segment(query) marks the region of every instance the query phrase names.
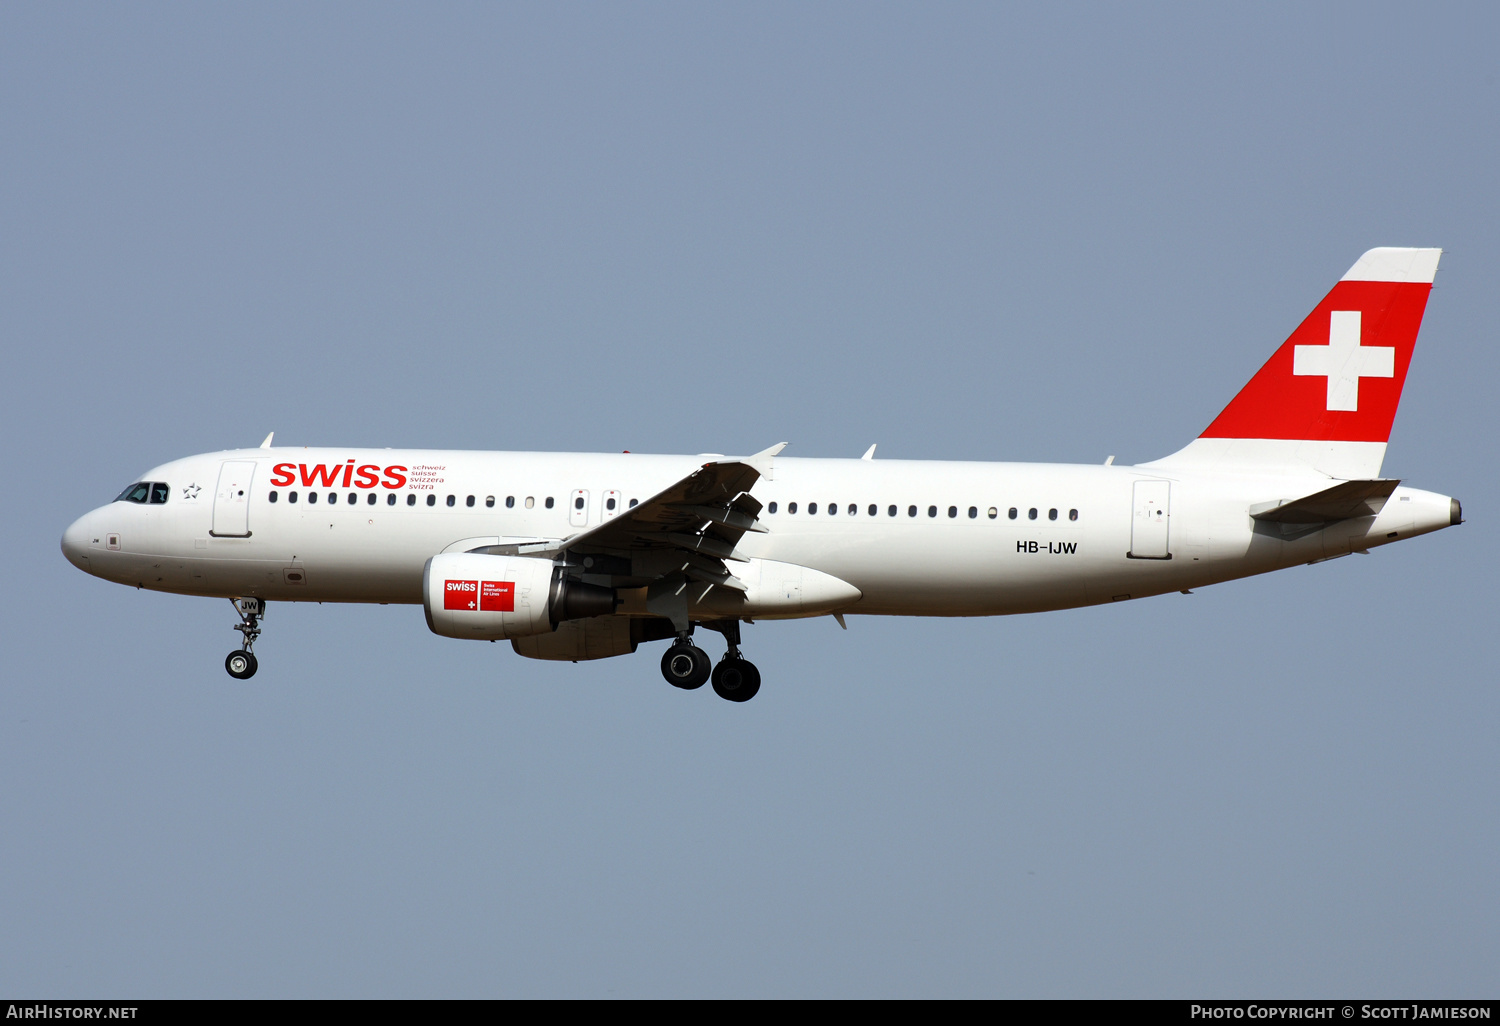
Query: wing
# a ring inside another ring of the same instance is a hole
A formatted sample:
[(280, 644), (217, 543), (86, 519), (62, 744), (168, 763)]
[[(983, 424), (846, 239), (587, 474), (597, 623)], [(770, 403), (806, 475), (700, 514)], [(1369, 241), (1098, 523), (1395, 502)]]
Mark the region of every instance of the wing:
[(734, 550), (747, 532), (766, 533), (756, 522), (763, 504), (748, 493), (761, 476), (770, 476), (773, 458), (788, 443), (780, 443), (752, 456), (710, 462), (655, 495), (598, 526), (565, 539), (487, 547), (486, 552), (558, 559), (583, 580), (615, 587), (639, 587), (676, 573), (702, 583), (746, 590), (726, 564), (745, 560)]

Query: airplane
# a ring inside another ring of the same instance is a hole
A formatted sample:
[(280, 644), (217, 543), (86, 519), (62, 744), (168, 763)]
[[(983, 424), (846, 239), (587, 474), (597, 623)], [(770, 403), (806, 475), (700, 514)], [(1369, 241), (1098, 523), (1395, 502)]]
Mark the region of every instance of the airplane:
[[(449, 639), (508, 640), (521, 657), (578, 661), (630, 654), (642, 643), (669, 639), (660, 670), (670, 684), (690, 691), (708, 682), (726, 700), (747, 701), (760, 690), (760, 671), (740, 653), (742, 622), (828, 616), (985, 616), (1065, 609), (1171, 593), (1363, 551), (1462, 523), (1460, 501), (1378, 476), (1441, 250), (1379, 247), (1365, 252), (1199, 437), (1168, 457), (1127, 466), (875, 460), (873, 446), (860, 458), (783, 458), (784, 442), (744, 457), (272, 447), (274, 431), (260, 447), (193, 456), (160, 465), (66, 529), (61, 545), (67, 560), (91, 575), (138, 588), (233, 600), (243, 641), (224, 661), (231, 677), (248, 680), (259, 666), (253, 651), (269, 601), (421, 604), (430, 630)], [(727, 649), (716, 665), (693, 640), (697, 627), (723, 634)]]

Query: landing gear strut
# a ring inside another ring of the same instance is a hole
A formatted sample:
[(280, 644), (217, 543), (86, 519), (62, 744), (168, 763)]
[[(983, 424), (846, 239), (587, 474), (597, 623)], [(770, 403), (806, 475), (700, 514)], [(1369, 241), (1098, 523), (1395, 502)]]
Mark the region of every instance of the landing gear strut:
[(233, 651), (225, 658), (225, 667), (230, 676), (240, 680), (249, 679), (257, 672), (258, 662), (252, 651), (254, 642), (261, 632), (260, 621), (265, 612), (265, 601), (259, 598), (243, 597), (233, 601), (242, 621), (232, 628), (242, 633), (242, 649)]

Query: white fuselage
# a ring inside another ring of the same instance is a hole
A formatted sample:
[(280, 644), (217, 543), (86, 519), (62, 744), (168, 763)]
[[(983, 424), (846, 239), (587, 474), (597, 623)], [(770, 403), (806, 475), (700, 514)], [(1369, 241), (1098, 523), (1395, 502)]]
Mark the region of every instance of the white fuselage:
[[(1180, 468), (778, 457), (751, 492), (763, 505), (759, 532), (743, 535), (735, 556), (809, 568), (851, 584), (859, 596), (834, 612), (889, 615), (980, 616), (1074, 607), (1185, 589), (1345, 554), (1447, 527), (1456, 520), (1449, 497), (1398, 487), (1379, 514), (1294, 533), (1250, 519), (1252, 506), (1316, 493), (1334, 482), (1317, 474), (1230, 473)], [(123, 584), (186, 594), (288, 601), (421, 603), (424, 564), (436, 554), (522, 540), (563, 539), (591, 528), (690, 474), (713, 456), (263, 448), (195, 456), (159, 466), (141, 479), (167, 484), (169, 499), (160, 505), (117, 501), (86, 514), (69, 528), (62, 545), (69, 559), (91, 574)], [(234, 464), (240, 477), (228, 482), (226, 464)], [(745, 616), (783, 614), (746, 608)], [(239, 482), (243, 496), (225, 492)]]

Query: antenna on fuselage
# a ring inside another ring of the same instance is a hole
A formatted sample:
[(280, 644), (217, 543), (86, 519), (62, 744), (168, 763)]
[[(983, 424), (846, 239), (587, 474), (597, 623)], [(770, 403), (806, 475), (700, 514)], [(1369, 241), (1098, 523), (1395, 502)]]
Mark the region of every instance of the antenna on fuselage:
[(264, 449), (268, 449), (272, 447), (272, 442), (274, 435), (274, 430), (266, 436), (266, 437), (260, 445), (259, 448)]

